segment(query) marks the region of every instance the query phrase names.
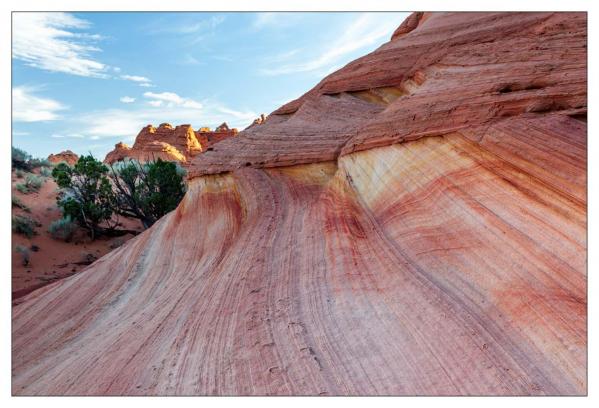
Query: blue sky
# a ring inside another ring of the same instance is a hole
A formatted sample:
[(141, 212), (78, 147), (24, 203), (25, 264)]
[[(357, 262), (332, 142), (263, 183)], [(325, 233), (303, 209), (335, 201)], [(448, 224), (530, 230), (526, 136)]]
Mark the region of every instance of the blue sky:
[(80, 154), (90, 151), (101, 159), (119, 141), (132, 143), (136, 134), (145, 124), (168, 122), (174, 125), (189, 123), (196, 129), (202, 126), (214, 127), (225, 121), (241, 130), (262, 113), (269, 113), (281, 105), (303, 94), (328, 74), (386, 42), (408, 13), (65, 13), (13, 13), (12, 87), (13, 91), (13, 144), (40, 158), (68, 148)]

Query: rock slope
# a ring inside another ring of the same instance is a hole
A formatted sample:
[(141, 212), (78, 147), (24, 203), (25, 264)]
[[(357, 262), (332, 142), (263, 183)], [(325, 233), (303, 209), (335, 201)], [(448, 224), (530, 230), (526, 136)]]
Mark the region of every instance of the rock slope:
[(400, 26), (389, 43), (329, 76), (307, 94), (275, 111), (261, 126), (253, 126), (194, 159), (189, 190), (179, 207), (127, 244), (97, 261), (87, 271), (34, 292), (13, 309), (13, 393), (23, 395), (53, 394), (270, 395), (580, 395), (586, 393), (586, 15), (573, 13), (416, 14)]

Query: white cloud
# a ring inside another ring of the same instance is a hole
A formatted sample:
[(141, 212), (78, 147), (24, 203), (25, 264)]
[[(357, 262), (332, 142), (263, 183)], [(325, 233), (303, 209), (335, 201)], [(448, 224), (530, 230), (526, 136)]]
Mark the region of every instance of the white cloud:
[(142, 95), (149, 99), (151, 99), (148, 103), (153, 106), (161, 106), (164, 101), (168, 107), (179, 106), (184, 108), (197, 109), (202, 109), (203, 105), (199, 102), (189, 98), (184, 98), (180, 96), (175, 93), (169, 92), (156, 93), (150, 92), (146, 92)]
[(24, 131), (13, 130), (12, 133), (13, 136), (27, 136), (31, 133)]
[(81, 134), (77, 133), (61, 134), (56, 134), (56, 133), (51, 135), (52, 138), (84, 138), (85, 136)]
[[(178, 105), (172, 102), (168, 103), (163, 99), (154, 99), (147, 102), (158, 102), (149, 106), (133, 110), (121, 109), (114, 109), (91, 112), (79, 116), (74, 122), (77, 126), (77, 131), (88, 136), (91, 140), (114, 138), (125, 141), (131, 140), (147, 124), (157, 125), (164, 122), (172, 123), (173, 125), (184, 124), (190, 124), (196, 129), (205, 126), (215, 127), (226, 121), (230, 126), (242, 129), (248, 126), (259, 115), (254, 112), (231, 109), (217, 101), (204, 101), (202, 109), (186, 106), (184, 102)], [(175, 99), (171, 95), (166, 98)]]
[[(334, 41), (320, 51), (320, 55), (312, 59), (306, 60), (305, 55), (296, 61), (273, 68), (262, 69), (261, 73), (265, 75), (278, 75), (299, 72), (307, 72), (322, 69), (330, 69), (330, 65), (334, 64), (348, 54), (378, 43), (384, 40), (388, 40), (393, 32), (410, 13), (391, 13), (387, 14), (377, 13), (360, 13), (356, 19), (346, 26), (342, 28), (340, 36)], [(291, 53), (292, 58), (296, 53)]]
[(131, 81), (137, 83), (139, 86), (144, 87), (155, 87), (152, 83), (151, 79), (148, 78), (143, 76), (133, 75), (121, 75), (120, 77), (121, 79)]
[(220, 112), (236, 120), (247, 121), (250, 123), (259, 116), (253, 111), (245, 111), (245, 112), (234, 110), (218, 104), (214, 104), (215, 109)]
[(163, 105), (163, 101), (161, 100), (152, 100), (147, 102), (148, 104), (155, 107), (159, 107)]
[(136, 99), (132, 97), (126, 96), (124, 96), (120, 98), (120, 102), (127, 104), (135, 102)]
[(151, 82), (151, 80), (149, 78), (141, 76), (133, 75), (121, 75), (121, 79), (127, 80), (135, 82), (139, 82), (144, 83)]
[(146, 92), (142, 95), (147, 98), (161, 100), (174, 103), (175, 104), (180, 104), (185, 100), (175, 93), (169, 92), (156, 93), (150, 92)]
[(96, 34), (78, 33), (73, 30), (89, 29), (90, 23), (66, 13), (16, 12), (13, 15), (13, 31), (12, 54), (13, 58), (25, 61), (27, 65), (49, 71), (58, 72), (87, 77), (95, 77), (104, 78), (108, 77), (105, 73), (108, 66), (92, 58), (91, 54), (101, 50), (91, 43), (103, 38)]
[(26, 86), (17, 86), (12, 89), (12, 105), (13, 103), (12, 117), (15, 122), (32, 122), (57, 120), (59, 117), (58, 112), (67, 108), (56, 100), (41, 97), (34, 94), (34, 89)]

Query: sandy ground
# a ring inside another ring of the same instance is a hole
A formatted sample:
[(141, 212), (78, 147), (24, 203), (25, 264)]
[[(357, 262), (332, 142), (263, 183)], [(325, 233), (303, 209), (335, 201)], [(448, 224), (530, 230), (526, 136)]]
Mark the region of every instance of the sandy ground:
[[(74, 274), (86, 268), (90, 263), (99, 258), (121, 245), (134, 236), (129, 234), (122, 237), (102, 238), (92, 241), (87, 237), (84, 231), (78, 231), (73, 241), (68, 243), (52, 238), (48, 231), (48, 227), (53, 221), (61, 218), (61, 213), (56, 204), (57, 186), (51, 178), (47, 178), (38, 192), (23, 194), (15, 189), (15, 185), (24, 179), (17, 178), (13, 170), (12, 175), (12, 194), (20, 199), (30, 209), (30, 213), (13, 206), (12, 215), (26, 215), (37, 221), (42, 225), (36, 228), (37, 234), (30, 239), (20, 234), (12, 233), (12, 294), (13, 304), (18, 304), (21, 297), (38, 288), (55, 281)], [(124, 228), (142, 231), (141, 225), (137, 220), (125, 219), (121, 218)], [(23, 256), (14, 249), (18, 244), (29, 248), (30, 259), (28, 264), (24, 265)]]

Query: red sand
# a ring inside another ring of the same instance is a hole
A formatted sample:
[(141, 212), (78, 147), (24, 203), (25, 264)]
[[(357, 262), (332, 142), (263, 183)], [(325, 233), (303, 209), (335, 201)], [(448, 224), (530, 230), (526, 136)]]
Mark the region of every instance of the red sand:
[[(36, 228), (38, 234), (29, 239), (20, 234), (12, 232), (12, 292), (13, 304), (19, 303), (19, 298), (36, 289), (55, 281), (74, 274), (83, 270), (87, 267), (90, 257), (99, 258), (111, 251), (120, 243), (123, 243), (134, 236), (130, 234), (117, 238), (102, 238), (92, 242), (83, 231), (79, 231), (75, 240), (69, 243), (52, 238), (48, 232), (48, 227), (53, 221), (61, 218), (61, 213), (56, 204), (57, 186), (50, 176), (38, 192), (23, 194), (16, 190), (14, 186), (24, 180), (16, 177), (14, 170), (12, 176), (12, 193), (30, 208), (31, 212), (27, 212), (16, 207), (12, 208), (12, 215), (22, 215), (31, 217), (39, 222), (41, 226)], [(22, 256), (14, 250), (17, 244), (30, 248), (34, 245), (40, 249), (36, 252), (30, 250), (30, 260), (27, 266), (23, 265)], [(137, 220), (121, 219), (125, 228), (141, 230), (140, 224)]]

